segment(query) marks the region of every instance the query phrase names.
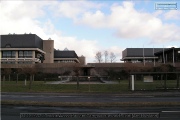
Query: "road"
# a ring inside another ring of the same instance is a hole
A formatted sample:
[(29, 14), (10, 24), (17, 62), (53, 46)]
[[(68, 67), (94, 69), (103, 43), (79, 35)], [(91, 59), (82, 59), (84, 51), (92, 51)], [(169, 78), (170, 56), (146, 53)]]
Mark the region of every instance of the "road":
[(26, 101), (30, 101), (47, 102), (99, 102), (103, 103), (114, 102), (178, 102), (180, 101), (180, 97), (164, 96), (127, 96), (109, 95), (58, 95), (60, 96), (56, 95), (6, 95), (2, 94), (1, 96), (1, 100), (9, 100)]
[[(23, 106), (16, 106), (2, 105), (1, 114), (1, 119), (4, 120), (29, 120), (33, 120), (31, 119), (37, 120), (35, 119), (42, 120), (51, 120), (54, 118), (35, 118), (37, 117), (29, 118), (21, 118), (23, 117), (22, 115), (20, 119), (20, 115), (28, 114), (32, 115), (33, 114), (45, 114), (46, 112), (46, 115), (51, 114), (56, 115), (54, 114), (63, 115), (87, 115), (110, 115), (133, 115), (137, 114), (138, 115), (143, 114), (141, 115), (149, 114), (153, 114), (158, 115), (154, 117), (156, 118), (149, 118), (148, 119), (152, 120), (156, 119), (169, 120), (179, 120), (180, 116), (180, 107), (134, 107), (51, 107)], [(100, 117), (100, 118), (81, 117), (81, 118), (74, 117), (64, 118), (57, 118), (59, 117), (53, 119), (58, 120), (75, 120), (73, 119), (80, 120), (93, 120), (95, 119), (100, 120), (104, 120), (105, 118)], [(123, 119), (123, 116), (119, 116), (121, 117), (115, 117), (113, 118), (107, 117), (106, 116), (106, 120), (118, 120)], [(127, 117), (125, 120), (131, 120), (133, 119), (132, 116), (131, 116), (127, 119)], [(144, 120), (147, 119), (147, 118), (142, 119)]]
[[(149, 119), (163, 119), (167, 120), (171, 119), (175, 120), (179, 120), (180, 116), (180, 108), (179, 106), (173, 107), (57, 107), (23, 106), (18, 106), (2, 105), (1, 108), (1, 116), (2, 120), (9, 120), (16, 119), (27, 120), (36, 119), (38, 118), (22, 118), (27, 113), (30, 115), (45, 115), (43, 114), (49, 115), (53, 115), (60, 116), (61, 118), (55, 118), (53, 119), (60, 120), (58, 119), (65, 120), (70, 120), (74, 119), (79, 120), (93, 120), (98, 118), (93, 118), (94, 116), (99, 117), (98, 120), (104, 120), (105, 118), (102, 117), (102, 115), (106, 115), (107, 119), (108, 120), (117, 120), (122, 119), (127, 116), (129, 120), (133, 119), (135, 115), (142, 116), (150, 115), (150, 116), (154, 115), (155, 118), (148, 118)], [(179, 102), (180, 98), (179, 93), (172, 95), (168, 93), (170, 95), (161, 95), (162, 93), (158, 95), (147, 94), (145, 95), (140, 95), (134, 94), (130, 95), (102, 94), (53, 94), (47, 93), (49, 94), (35, 93), (21, 93), (23, 94), (15, 93), (5, 93), (1, 94), (1, 100), (4, 101), (8, 100), (25, 101), (51, 102), (90, 102), (94, 103), (99, 102), (103, 103), (124, 102)], [(39, 118), (37, 119), (48, 120), (52, 120), (52, 118)], [(61, 116), (64, 115), (69, 116), (71, 115), (71, 117), (66, 118)], [(84, 116), (84, 115), (87, 117), (83, 117), (79, 118), (77, 115)], [(73, 118), (71, 114), (76, 115), (76, 119), (73, 115)], [(141, 120), (143, 119), (141, 118), (137, 118)], [(111, 115), (112, 116), (108, 117), (107, 116)], [(21, 118), (20, 117), (21, 114)]]

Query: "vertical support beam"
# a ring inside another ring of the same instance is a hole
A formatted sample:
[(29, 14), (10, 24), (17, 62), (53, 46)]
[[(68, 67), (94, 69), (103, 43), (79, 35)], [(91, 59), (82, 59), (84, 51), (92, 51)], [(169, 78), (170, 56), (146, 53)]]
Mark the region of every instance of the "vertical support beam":
[(174, 49), (173, 47), (173, 65), (175, 68), (175, 64), (174, 63), (175, 63), (174, 58)]
[(144, 44), (143, 47), (143, 63), (145, 67), (145, 61), (144, 50)]
[(165, 65), (165, 60), (164, 49), (164, 45), (163, 47), (163, 62)]
[(153, 52), (154, 62), (153, 60), (154, 64), (154, 68), (155, 66), (155, 60), (154, 49), (154, 45), (153, 47)]
[[(32, 59), (35, 60), (35, 51), (32, 51)], [(35, 64), (35, 62), (32, 63)]]
[(131, 90), (134, 91), (134, 75), (131, 75)]
[(17, 61), (18, 57), (18, 51), (15, 51), (15, 64), (18, 64), (18, 59)]

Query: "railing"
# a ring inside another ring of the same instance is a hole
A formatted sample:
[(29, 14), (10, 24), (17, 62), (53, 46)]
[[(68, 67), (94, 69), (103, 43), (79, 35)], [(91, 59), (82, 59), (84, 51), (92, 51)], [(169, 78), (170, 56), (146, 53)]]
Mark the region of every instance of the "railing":
[(39, 62), (41, 61), (37, 58), (1, 58), (0, 61), (3, 62), (21, 62), (30, 61), (35, 62)]

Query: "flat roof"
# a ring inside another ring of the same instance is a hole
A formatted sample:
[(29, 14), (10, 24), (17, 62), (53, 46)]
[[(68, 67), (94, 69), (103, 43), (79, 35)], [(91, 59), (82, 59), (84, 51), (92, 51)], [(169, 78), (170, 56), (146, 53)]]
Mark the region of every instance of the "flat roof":
[(78, 58), (78, 57), (75, 51), (69, 50), (71, 51), (65, 51), (55, 50), (54, 53), (54, 58)]

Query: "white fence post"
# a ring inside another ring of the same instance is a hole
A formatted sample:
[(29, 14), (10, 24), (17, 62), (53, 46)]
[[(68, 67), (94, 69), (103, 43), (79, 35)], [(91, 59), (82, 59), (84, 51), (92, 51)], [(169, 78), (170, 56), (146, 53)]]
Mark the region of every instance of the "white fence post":
[(130, 90), (134, 91), (134, 75), (131, 75), (131, 83), (132, 89)]

